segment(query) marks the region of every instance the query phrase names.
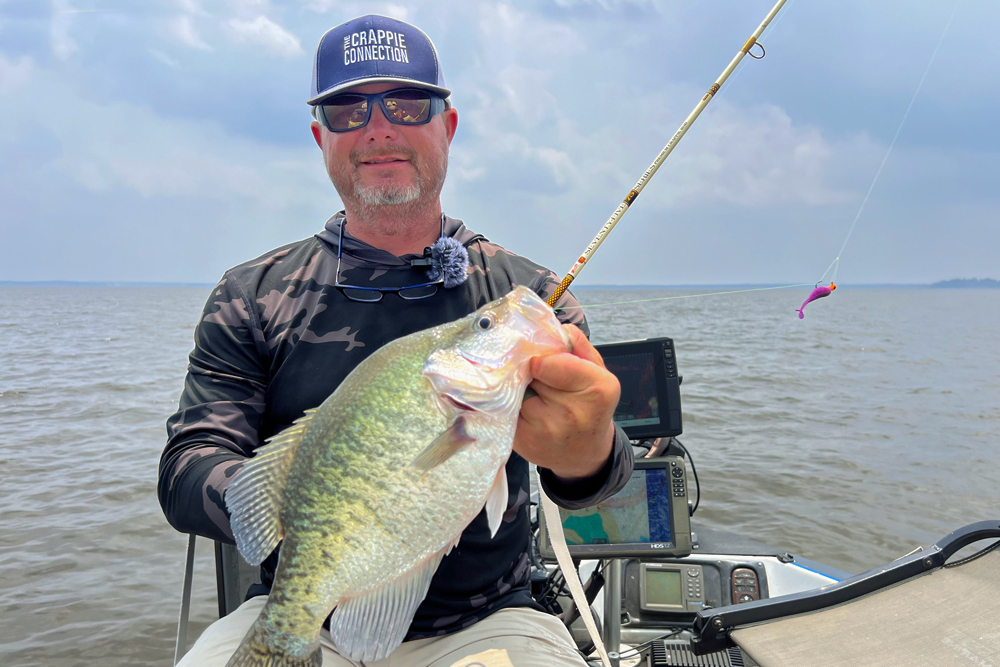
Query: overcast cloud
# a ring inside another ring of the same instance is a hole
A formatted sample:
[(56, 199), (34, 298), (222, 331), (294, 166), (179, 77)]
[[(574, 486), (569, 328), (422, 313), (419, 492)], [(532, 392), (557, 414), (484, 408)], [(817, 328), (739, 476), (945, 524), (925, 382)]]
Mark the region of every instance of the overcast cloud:
[[(276, 246), (311, 235), (340, 207), (308, 129), (307, 95), (314, 47), (326, 29), (363, 13), (379, 12), (414, 22), (434, 39), (461, 118), (443, 198), (446, 211), (488, 237), (564, 273), (771, 7), (771, 0), (719, 0), (713, 3), (660, 0), (554, 0), (526, 2), (377, 2), (242, 0), (52, 0), (0, 0), (0, 280), (214, 281), (225, 269)], [(619, 284), (796, 283), (817, 281), (839, 248), (953, 8), (953, 1), (792, 0), (763, 39), (767, 58), (744, 62), (634, 205), (579, 282)], [(1000, 133), (997, 129), (1000, 59), (994, 40), (1000, 5), (982, 0), (964, 0), (841, 262), (842, 282), (927, 282), (954, 277), (1000, 277)]]

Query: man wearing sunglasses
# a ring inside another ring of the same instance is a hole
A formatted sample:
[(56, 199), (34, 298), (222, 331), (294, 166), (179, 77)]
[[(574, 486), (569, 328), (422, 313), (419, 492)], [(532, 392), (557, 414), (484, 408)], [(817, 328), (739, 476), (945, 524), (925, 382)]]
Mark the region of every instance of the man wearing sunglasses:
[[(245, 462), (264, 441), (322, 402), (357, 364), (392, 339), (464, 316), (521, 283), (547, 298), (559, 283), (554, 273), (498, 246), (442, 212), (440, 194), (447, 168), (448, 148), (459, 124), (432, 42), (416, 27), (382, 16), (364, 16), (332, 29), (321, 38), (314, 65), (311, 130), (344, 206), (316, 236), (284, 246), (226, 272), (210, 298), (198, 327), (179, 411), (168, 420), (168, 442), (160, 462), (158, 493), (166, 517), (179, 530), (233, 543), (224, 493)], [(513, 665), (584, 666), (562, 621), (543, 612), (530, 596), (528, 461), (538, 464), (540, 483), (567, 509), (594, 505), (624, 487), (633, 467), (627, 438), (611, 421), (620, 387), (585, 336), (586, 323), (575, 299), (568, 292), (559, 302), (574, 345), (573, 352), (532, 360), (534, 396), (523, 402), (512, 455), (506, 466), (510, 502), (496, 537), (492, 540), (483, 513), (466, 529), (457, 548), (443, 560), (401, 646), (384, 663), (446, 667), (491, 649), (505, 649)], [(181, 664), (224, 666), (257, 616), (274, 577), (278, 549), (261, 566), (261, 583), (252, 586), (245, 604), (207, 629)], [(428, 270), (425, 248), (446, 242), (469, 257), (456, 271)], [(325, 633), (323, 665), (352, 665), (335, 653)]]

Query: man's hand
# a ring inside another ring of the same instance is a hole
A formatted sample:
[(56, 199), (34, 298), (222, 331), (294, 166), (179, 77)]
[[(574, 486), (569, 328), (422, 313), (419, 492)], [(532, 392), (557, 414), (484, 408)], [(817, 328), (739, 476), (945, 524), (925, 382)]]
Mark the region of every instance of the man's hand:
[(534, 379), (530, 386), (538, 395), (525, 400), (521, 409), (514, 441), (514, 451), (532, 463), (550, 470), (563, 481), (570, 482), (589, 477), (601, 470), (612, 452), (615, 431), (612, 418), (620, 396), (620, 386), (616, 377), (606, 369), (602, 358), (576, 325), (564, 324), (573, 346), (571, 352), (532, 358), (530, 368)]

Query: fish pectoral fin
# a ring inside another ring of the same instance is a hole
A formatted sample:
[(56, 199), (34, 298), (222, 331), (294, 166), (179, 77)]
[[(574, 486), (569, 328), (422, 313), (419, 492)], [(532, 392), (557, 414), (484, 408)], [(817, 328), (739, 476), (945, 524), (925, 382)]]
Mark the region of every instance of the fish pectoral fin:
[(425, 598), (432, 579), (445, 553), (452, 545), (432, 555), (422, 564), (374, 592), (339, 603), (331, 617), (329, 626), (331, 638), (339, 653), (350, 660), (367, 663), (382, 660), (391, 654), (403, 641), (418, 607)]
[(498, 530), (507, 507), (508, 499), (508, 485), (505, 465), (502, 465), (499, 469), (488, 494), (484, 507), (487, 517), (491, 538), (495, 536)]
[(305, 415), (288, 428), (272, 438), (245, 464), (226, 492), (225, 501), (231, 513), (231, 524), (238, 549), (248, 563), (258, 565), (271, 553), (284, 536), (284, 530), (279, 517), (289, 470), (296, 450), (316, 410), (308, 410)]
[(473, 443), (476, 439), (467, 433), (465, 417), (460, 415), (447, 430), (442, 433), (436, 438), (411, 462), (410, 466), (426, 472), (441, 464), (463, 448)]

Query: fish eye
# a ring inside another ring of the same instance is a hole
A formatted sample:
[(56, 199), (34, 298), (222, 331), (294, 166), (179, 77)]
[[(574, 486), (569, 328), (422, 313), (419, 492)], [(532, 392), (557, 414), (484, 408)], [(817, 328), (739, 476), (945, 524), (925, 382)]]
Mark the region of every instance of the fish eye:
[(476, 320), (475, 324), (475, 328), (481, 331), (487, 331), (492, 328), (494, 323), (494, 319), (492, 315), (486, 314)]

